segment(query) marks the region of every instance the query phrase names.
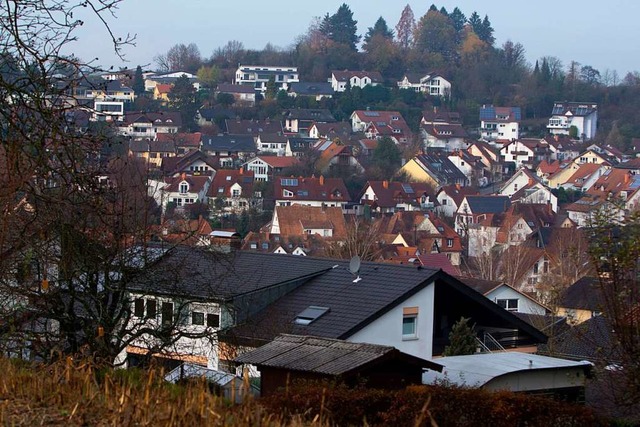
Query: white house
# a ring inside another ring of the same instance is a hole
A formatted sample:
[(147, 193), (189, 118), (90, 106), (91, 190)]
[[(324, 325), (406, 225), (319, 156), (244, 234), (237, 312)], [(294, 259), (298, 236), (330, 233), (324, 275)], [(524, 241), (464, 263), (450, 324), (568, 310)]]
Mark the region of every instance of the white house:
[(347, 86), (363, 88), (369, 85), (375, 86), (383, 83), (383, 79), (380, 73), (376, 71), (371, 72), (367, 71), (354, 71), (346, 70), (342, 71), (334, 70), (331, 76), (328, 80), (331, 84), (332, 87), (335, 92), (343, 92), (346, 90)]
[(411, 89), (417, 92), (421, 92), (431, 96), (444, 97), (449, 97), (451, 94), (451, 82), (446, 79), (441, 75), (430, 73), (425, 75), (415, 74), (405, 74), (401, 80), (396, 83), (399, 89)]
[(480, 109), (480, 117), (481, 125), (480, 130), (481, 138), (487, 141), (504, 140), (514, 140), (519, 138), (519, 123), (521, 119), (521, 111), (520, 107), (495, 107), (492, 105), (483, 105)]
[(598, 104), (590, 102), (555, 102), (547, 127), (550, 133), (554, 135), (569, 135), (572, 127), (577, 129), (577, 137), (582, 140), (589, 140), (594, 138), (597, 130), (598, 110)]
[(263, 94), (266, 92), (268, 80), (273, 79), (278, 90), (288, 90), (290, 84), (294, 82), (299, 82), (299, 76), (297, 67), (287, 66), (273, 66), (251, 65), (240, 65), (236, 71), (233, 83), (237, 85), (246, 85), (254, 87), (255, 91)]

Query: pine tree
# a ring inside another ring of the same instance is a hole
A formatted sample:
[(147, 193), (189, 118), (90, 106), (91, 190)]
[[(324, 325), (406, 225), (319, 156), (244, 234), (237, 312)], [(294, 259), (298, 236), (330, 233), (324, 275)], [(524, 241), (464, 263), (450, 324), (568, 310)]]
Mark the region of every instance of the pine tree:
[[(321, 26), (322, 31), (334, 42), (348, 46), (351, 50), (356, 51), (358, 42), (360, 41), (360, 36), (357, 35), (357, 21), (353, 19), (353, 13), (347, 4), (343, 3), (338, 9), (336, 13), (328, 18), (326, 15)], [(329, 30), (327, 35), (326, 29), (327, 25)]]
[(365, 44), (369, 42), (374, 36), (379, 35), (387, 39), (393, 39), (394, 35), (393, 31), (389, 29), (386, 22), (383, 17), (379, 17), (373, 27), (369, 27), (367, 32), (363, 39)]
[(476, 353), (477, 349), (477, 343), (476, 334), (474, 330), (474, 326), (469, 326), (468, 323), (469, 319), (462, 317), (453, 326), (449, 336), (450, 344), (445, 347), (443, 354), (445, 356), (470, 355)]
[(142, 69), (140, 65), (139, 64), (136, 68), (135, 72), (134, 77), (132, 88), (133, 89), (135, 94), (138, 95), (145, 92), (144, 78), (143, 77)]
[(493, 36), (494, 30), (491, 25), (491, 23), (489, 20), (488, 15), (485, 15), (484, 19), (483, 19), (481, 27), (482, 29), (482, 35), (479, 34), (480, 38), (488, 44), (492, 46), (495, 41), (495, 37)]
[(481, 38), (482, 26), (482, 21), (480, 17), (477, 12), (474, 11), (471, 15), (468, 20), (468, 22), (476, 35)]

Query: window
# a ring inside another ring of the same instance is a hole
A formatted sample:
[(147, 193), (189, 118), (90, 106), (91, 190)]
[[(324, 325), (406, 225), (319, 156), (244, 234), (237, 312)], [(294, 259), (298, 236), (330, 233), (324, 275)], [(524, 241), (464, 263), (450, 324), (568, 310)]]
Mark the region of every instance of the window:
[(204, 325), (204, 313), (202, 312), (194, 312), (196, 311), (192, 312), (192, 324), (195, 325)]
[(539, 264), (536, 262), (533, 266), (533, 274), (538, 274), (539, 272)]
[(207, 315), (207, 327), (217, 328), (220, 324), (220, 318), (219, 314), (215, 314), (209, 313)]
[(136, 298), (134, 302), (134, 316), (140, 318), (144, 316), (144, 299), (140, 298)]
[(417, 327), (418, 307), (403, 307), (402, 333), (402, 340), (411, 339), (417, 339)]
[(250, 244), (250, 248), (253, 249), (257, 249), (257, 243), (253, 242)]
[(518, 311), (518, 299), (497, 299), (496, 303), (501, 307), (507, 310), (508, 311)]
[(179, 192), (182, 194), (187, 193), (189, 188), (189, 186), (187, 182), (184, 181), (180, 183)]
[(448, 237), (447, 242), (447, 247), (451, 248), (452, 246), (453, 248), (453, 239), (449, 239)]
[(146, 300), (147, 306), (147, 318), (156, 318), (157, 312), (157, 303), (155, 299), (148, 299)]
[(162, 325), (171, 325), (173, 322), (173, 303), (167, 302), (163, 302), (161, 307)]
[(309, 306), (295, 317), (294, 323), (305, 326), (308, 325), (329, 311), (328, 307), (313, 306)]

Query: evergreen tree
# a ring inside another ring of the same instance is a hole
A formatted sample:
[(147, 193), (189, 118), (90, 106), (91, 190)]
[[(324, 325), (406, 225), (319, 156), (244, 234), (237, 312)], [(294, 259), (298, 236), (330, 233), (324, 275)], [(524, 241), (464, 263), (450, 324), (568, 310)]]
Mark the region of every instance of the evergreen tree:
[(321, 25), (321, 31), (326, 35), (334, 42), (348, 46), (352, 51), (357, 51), (357, 44), (360, 40), (360, 36), (357, 35), (357, 21), (353, 19), (353, 13), (347, 4), (343, 3), (338, 9), (336, 13), (330, 16), (326, 15)]
[(476, 353), (477, 345), (476, 334), (474, 330), (474, 326), (469, 326), (468, 323), (469, 319), (467, 318), (461, 317), (453, 326), (449, 336), (450, 344), (445, 347), (443, 354), (445, 356), (470, 355)]
[(462, 13), (458, 7), (456, 7), (449, 16), (452, 22), (454, 27), (459, 34), (463, 31), (465, 23), (467, 22), (466, 16)]
[(183, 125), (187, 130), (192, 131), (196, 128), (195, 119), (198, 107), (196, 93), (195, 89), (187, 76), (183, 74), (182, 76), (177, 79), (171, 91), (168, 96), (169, 98), (171, 108), (181, 113)]
[(437, 12), (438, 10), (435, 4), (432, 4), (429, 9), (429, 11), (435, 11)]
[(394, 141), (388, 137), (384, 137), (379, 140), (377, 145), (372, 154), (372, 163), (380, 171), (380, 178), (385, 179), (389, 179), (398, 169), (401, 165), (401, 153)]
[(481, 40), (492, 46), (495, 40), (493, 35), (494, 31), (489, 20), (488, 15), (485, 15), (481, 25), (481, 34), (478, 34)]
[(133, 81), (132, 89), (133, 89), (135, 94), (137, 95), (141, 94), (145, 92), (145, 88), (143, 75), (141, 66), (139, 64), (136, 68)]
[(429, 10), (421, 19), (417, 27), (415, 45), (419, 52), (425, 54), (440, 54), (444, 60), (452, 60), (455, 56), (457, 50), (456, 45), (456, 32), (451, 21), (448, 17), (443, 15), (438, 11)]
[(482, 21), (480, 17), (476, 11), (474, 11), (471, 15), (468, 20), (468, 22), (471, 26), (472, 30), (480, 37), (480, 35), (482, 31)]
[(393, 39), (394, 35), (393, 31), (389, 29), (386, 22), (383, 17), (379, 17), (373, 27), (369, 27), (367, 32), (364, 37), (364, 43), (367, 44), (370, 42), (373, 37), (378, 35), (383, 37), (386, 39)]
[(271, 76), (266, 84), (265, 98), (268, 99), (275, 99), (276, 95), (277, 95), (278, 89), (276, 85), (275, 78), (273, 75), (272, 78)]
[(449, 14), (445, 7), (443, 7), (445, 6), (441, 7), (440, 12), (442, 14), (445, 16), (449, 16)]

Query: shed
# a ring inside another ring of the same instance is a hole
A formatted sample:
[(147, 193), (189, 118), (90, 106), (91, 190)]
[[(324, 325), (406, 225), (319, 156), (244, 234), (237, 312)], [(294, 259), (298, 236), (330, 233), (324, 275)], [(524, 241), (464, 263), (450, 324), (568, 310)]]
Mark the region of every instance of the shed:
[(549, 395), (571, 401), (583, 401), (584, 395), (585, 380), (590, 374), (593, 364), (587, 361), (577, 361), (517, 352), (501, 352), (494, 353), (466, 355), (439, 358), (438, 362), (445, 367), (441, 372), (426, 371), (423, 377), (424, 383), (430, 384), (442, 380), (448, 381), (455, 385), (463, 387), (477, 387), (494, 391), (503, 390)]
[(355, 343), (334, 339), (306, 336), (281, 334), (271, 342), (234, 359), (236, 363), (256, 365), (261, 374), (261, 396), (268, 395), (296, 380), (322, 380), (326, 379), (342, 381), (348, 385), (363, 384), (372, 388), (395, 389), (414, 384), (421, 384), (423, 371), (427, 369), (441, 371), (442, 365), (401, 352), (394, 347), (362, 343)]
[(247, 386), (241, 377), (229, 373), (207, 368), (199, 365), (188, 363), (184, 363), (171, 371), (165, 376), (165, 380), (174, 384), (185, 380), (202, 378), (214, 386), (218, 393), (228, 399), (240, 403), (247, 394), (254, 396), (258, 394), (258, 389), (255, 385), (249, 384), (247, 391)]

